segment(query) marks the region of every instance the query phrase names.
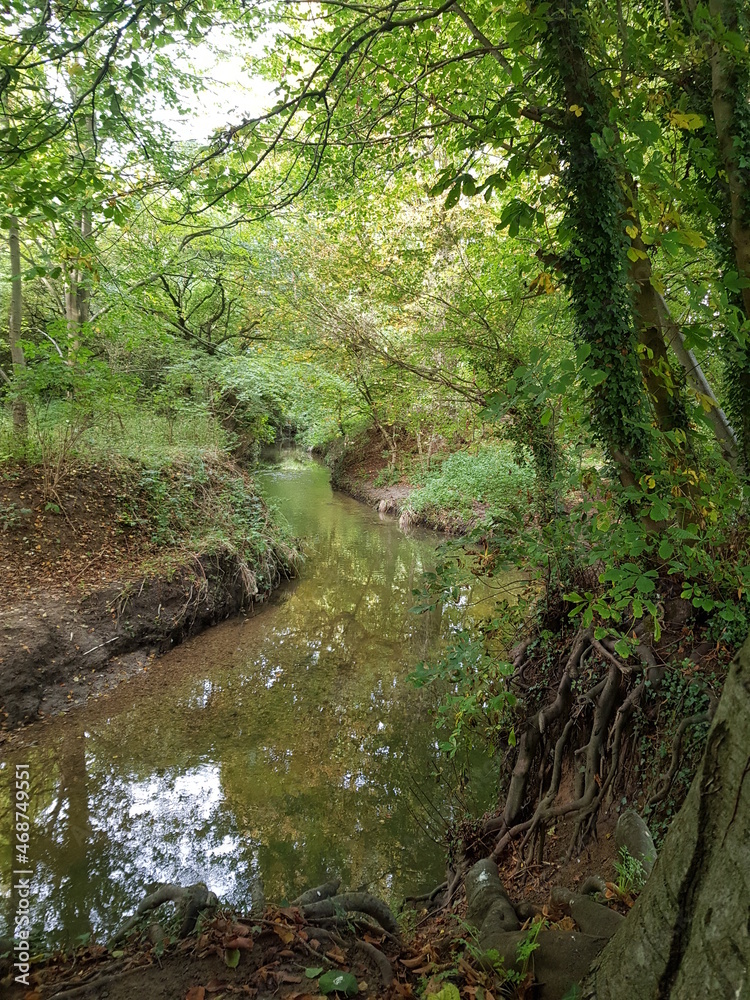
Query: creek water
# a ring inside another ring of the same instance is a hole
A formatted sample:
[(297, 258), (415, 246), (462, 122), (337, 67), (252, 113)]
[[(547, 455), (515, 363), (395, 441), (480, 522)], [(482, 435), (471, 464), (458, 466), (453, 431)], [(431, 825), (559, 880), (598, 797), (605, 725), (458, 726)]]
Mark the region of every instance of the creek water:
[[(408, 684), (406, 675), (467, 617), (466, 601), (418, 616), (410, 610), (423, 571), (433, 566), (439, 537), (429, 532), (403, 533), (395, 522), (331, 490), (325, 468), (293, 452), (259, 473), (256, 482), (304, 542), (306, 558), (299, 578), (250, 616), (227, 622), (179, 646), (110, 694), (47, 725), (21, 755), (9, 753), (0, 765), (0, 886), (5, 904), (0, 933), (8, 933), (12, 852), (10, 797), (14, 763), (23, 758), (31, 771), (30, 856), (33, 870), (31, 914), (37, 929), (55, 943), (73, 943), (78, 935), (110, 932), (155, 881), (206, 882), (224, 901), (249, 909), (261, 883), (267, 899), (278, 902), (338, 874), (347, 889), (365, 888), (392, 900), (429, 889), (442, 880), (445, 861), (438, 839), (456, 803), (441, 767), (432, 711), (435, 692)], [(481, 757), (471, 760), (473, 808), (482, 811), (493, 794), (492, 762)]]

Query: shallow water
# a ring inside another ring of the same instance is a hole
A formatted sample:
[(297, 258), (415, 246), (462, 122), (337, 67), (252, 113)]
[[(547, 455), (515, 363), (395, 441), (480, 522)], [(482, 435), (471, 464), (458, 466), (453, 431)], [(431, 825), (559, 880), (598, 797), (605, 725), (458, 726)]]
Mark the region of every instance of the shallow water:
[[(417, 616), (410, 611), (423, 569), (431, 567), (439, 537), (429, 532), (402, 533), (394, 522), (331, 490), (324, 467), (288, 453), (278, 465), (258, 474), (258, 483), (305, 542), (306, 558), (300, 577), (252, 616), (225, 623), (185, 643), (109, 696), (50, 724), (23, 754), (31, 770), (32, 804), (33, 915), (39, 929), (60, 943), (91, 931), (111, 930), (143, 895), (145, 886), (156, 881), (205, 882), (224, 900), (249, 909), (261, 882), (268, 900), (279, 901), (337, 874), (348, 889), (365, 887), (392, 899), (430, 889), (444, 877), (443, 850), (433, 842), (454, 805), (437, 771), (436, 737), (431, 716), (433, 693), (404, 682), (407, 674), (467, 612), (458, 607)], [(10, 910), (10, 789), (16, 752), (0, 764), (0, 889)], [(492, 795), (491, 761), (475, 760), (474, 793)]]

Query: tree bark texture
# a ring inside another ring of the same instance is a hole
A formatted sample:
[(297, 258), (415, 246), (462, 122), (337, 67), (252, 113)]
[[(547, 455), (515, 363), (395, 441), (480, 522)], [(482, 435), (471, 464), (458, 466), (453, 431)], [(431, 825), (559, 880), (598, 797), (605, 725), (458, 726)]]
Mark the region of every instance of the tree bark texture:
[(701, 763), (686, 800), (670, 828), (652, 875), (631, 913), (597, 959), (584, 983), (583, 996), (588, 1000), (693, 1000), (700, 997), (747, 999), (750, 995), (750, 762), (750, 638), (731, 665)]
[[(750, 169), (742, 163), (742, 146), (740, 140), (740, 117), (746, 97), (736, 58), (723, 50), (719, 42), (715, 41), (711, 44), (712, 102), (715, 125), (721, 158), (725, 170), (731, 209), (730, 232), (739, 274), (750, 280)], [(739, 31), (737, 0), (710, 0), (709, 8), (712, 16), (721, 19), (724, 27), (735, 32)], [(743, 287), (742, 294), (745, 315), (750, 317), (750, 287)]]
[[(11, 272), (11, 299), (9, 319), (9, 343), (14, 376), (26, 366), (24, 352), (19, 342), (21, 334), (23, 296), (18, 221), (15, 216), (11, 216), (11, 223), (9, 231), (9, 245)], [(23, 436), (26, 432), (28, 419), (25, 401), (17, 395), (12, 401), (13, 422), (15, 431)]]

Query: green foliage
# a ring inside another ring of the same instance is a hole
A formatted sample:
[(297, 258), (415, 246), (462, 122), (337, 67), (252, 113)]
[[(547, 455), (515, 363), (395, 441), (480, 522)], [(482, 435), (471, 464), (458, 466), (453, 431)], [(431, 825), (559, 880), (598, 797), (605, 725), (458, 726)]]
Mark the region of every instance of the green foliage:
[(381, 470), (373, 480), (373, 485), (377, 487), (390, 486), (398, 482), (400, 478), (400, 473), (398, 469), (393, 467), (386, 467)]
[(460, 1000), (460, 994), (458, 988), (452, 983), (446, 983), (441, 989), (434, 994), (434, 1000)]
[(336, 992), (341, 993), (346, 997), (356, 996), (359, 991), (357, 980), (351, 973), (343, 972), (336, 970), (330, 970), (321, 976), (318, 980), (318, 985), (320, 992), (326, 995)]
[(501, 731), (511, 729), (510, 742), (515, 743), (512, 727), (512, 720), (516, 699), (508, 684), (513, 671), (512, 665), (487, 650), (485, 634), (460, 631), (454, 640), (437, 660), (419, 664), (408, 679), (417, 687), (438, 682), (443, 691), (436, 722), (438, 728), (449, 731), (448, 738), (440, 743), (441, 750), (453, 758), (464, 740), (476, 735), (478, 739), (493, 745)]
[(438, 470), (428, 475), (425, 485), (410, 496), (409, 506), (415, 513), (430, 512), (455, 511), (466, 517), (471, 517), (475, 504), (486, 505), (491, 513), (510, 516), (525, 509), (528, 504), (528, 493), (533, 490), (534, 476), (530, 469), (520, 466), (514, 461), (509, 448), (501, 446), (485, 445), (475, 454), (467, 452), (457, 452), (447, 457)]
[(30, 517), (34, 513), (30, 508), (20, 507), (14, 502), (0, 504), (0, 531), (5, 531), (20, 526), (24, 520)]
[(235, 553), (254, 570), (256, 585), (262, 590), (271, 571), (271, 553), (283, 552), (290, 569), (295, 557), (284, 531), (273, 518), (266, 504), (255, 491), (249, 478), (223, 458), (213, 459), (207, 454), (199, 454), (190, 460), (168, 462), (156, 468), (143, 468), (136, 487), (146, 501), (146, 517), (143, 526), (150, 531), (152, 544), (161, 548), (180, 547), (207, 554), (229, 552)]
[(614, 862), (614, 866), (617, 877), (616, 885), (619, 893), (623, 895), (641, 892), (646, 880), (646, 872), (640, 860), (631, 856), (625, 846), (620, 848), (619, 859)]

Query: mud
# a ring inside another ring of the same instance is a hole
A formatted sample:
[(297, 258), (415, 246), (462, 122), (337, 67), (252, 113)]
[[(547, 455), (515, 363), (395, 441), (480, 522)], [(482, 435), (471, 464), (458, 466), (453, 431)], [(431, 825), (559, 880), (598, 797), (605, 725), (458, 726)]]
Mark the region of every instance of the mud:
[[(94, 693), (110, 688), (123, 679), (142, 669), (151, 657), (264, 599), (266, 592), (252, 593), (248, 588), (240, 559), (227, 551), (198, 556), (172, 574), (171, 578), (145, 578), (124, 584), (113, 582), (80, 600), (65, 596), (40, 594), (32, 599), (22, 599), (3, 611), (0, 633), (0, 742), (9, 730), (40, 717), (58, 713), (83, 702)], [(279, 576), (285, 575), (285, 568), (278, 562)]]

